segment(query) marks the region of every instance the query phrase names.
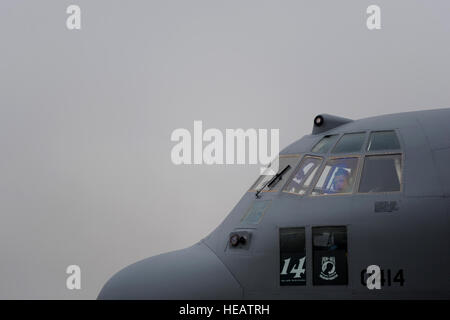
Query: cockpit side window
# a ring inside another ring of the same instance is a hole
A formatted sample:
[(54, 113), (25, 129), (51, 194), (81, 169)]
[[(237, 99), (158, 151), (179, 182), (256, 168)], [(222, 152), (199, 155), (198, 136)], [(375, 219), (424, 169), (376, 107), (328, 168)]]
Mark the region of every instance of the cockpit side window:
[(338, 135), (328, 135), (324, 137), (313, 147), (312, 152), (317, 153), (327, 153), (332, 146), (333, 146), (336, 141), (338, 137)]
[(322, 171), (321, 175), (316, 184), (312, 192), (312, 195), (332, 194), (340, 194), (351, 193), (356, 179), (356, 174), (359, 157), (347, 157), (343, 158), (333, 158), (328, 160)]
[(391, 150), (396, 150), (400, 149), (400, 144), (395, 131), (380, 131), (376, 132), (371, 133), (367, 149), (368, 151)]
[(300, 164), (297, 169), (293, 175), (291, 180), (286, 186), (283, 191), (285, 192), (303, 195), (307, 192), (316, 173), (322, 162), (322, 158), (318, 157), (309, 156), (305, 156), (302, 160)]
[[(279, 190), (297, 164), (300, 155), (281, 155), (269, 165), (265, 173), (260, 176), (257, 180), (252, 186), (249, 191), (256, 191), (260, 190), (263, 192), (271, 192)], [(278, 170), (274, 175), (273, 169), (277, 166), (273, 165), (278, 161)]]
[(360, 152), (363, 144), (365, 140), (365, 132), (361, 132), (363, 133), (352, 133), (344, 134), (338, 142), (334, 148), (332, 152), (335, 153), (345, 153)]
[(399, 153), (394, 155), (366, 156), (364, 162), (359, 188), (358, 192), (362, 193), (389, 192), (393, 192), (400, 191), (401, 187), (402, 165), (401, 156)]

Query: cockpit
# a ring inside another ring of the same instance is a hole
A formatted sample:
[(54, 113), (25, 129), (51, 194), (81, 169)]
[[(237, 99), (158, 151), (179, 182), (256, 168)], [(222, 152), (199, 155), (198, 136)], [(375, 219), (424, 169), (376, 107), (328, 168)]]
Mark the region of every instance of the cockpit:
[(281, 155), (276, 159), (278, 166), (278, 173), (262, 174), (252, 186), (248, 192), (255, 192), (258, 198), (260, 193), (281, 191), (285, 193), (301, 196), (317, 196), (374, 193), (402, 192), (402, 151), (396, 130), (383, 130), (385, 131), (356, 132), (340, 134), (325, 135), (312, 147), (310, 152), (302, 155)]

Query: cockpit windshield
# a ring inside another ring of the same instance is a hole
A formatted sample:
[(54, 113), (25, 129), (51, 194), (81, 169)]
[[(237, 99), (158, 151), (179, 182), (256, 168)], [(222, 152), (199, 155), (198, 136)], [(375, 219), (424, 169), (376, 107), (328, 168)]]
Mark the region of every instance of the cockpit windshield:
[(302, 195), (306, 193), (323, 159), (319, 157), (309, 156), (305, 156), (302, 160), (298, 168), (289, 184), (284, 188), (284, 192), (292, 193)]
[(313, 190), (312, 195), (331, 194), (351, 193), (355, 182), (357, 165), (358, 163), (358, 157), (347, 157), (345, 158), (339, 158), (329, 159), (323, 169), (322, 173)]
[[(250, 189), (250, 191), (263, 192), (270, 192), (277, 191), (286, 179), (290, 174), (295, 167), (298, 161), (299, 157), (298, 155), (281, 155), (270, 164), (267, 169), (257, 180)], [(275, 162), (278, 161), (278, 168), (277, 172), (272, 171), (275, 166), (276, 168)]]
[(379, 131), (348, 133), (325, 136), (312, 148), (313, 154), (305, 154), (300, 162), (299, 155), (282, 155), (269, 165), (267, 171), (258, 178), (249, 191), (256, 192), (256, 198), (262, 192), (272, 192), (277, 191), (284, 185), (283, 192), (303, 196), (348, 194), (402, 192), (402, 169), (403, 157), (399, 138), (394, 129), (385, 131)]

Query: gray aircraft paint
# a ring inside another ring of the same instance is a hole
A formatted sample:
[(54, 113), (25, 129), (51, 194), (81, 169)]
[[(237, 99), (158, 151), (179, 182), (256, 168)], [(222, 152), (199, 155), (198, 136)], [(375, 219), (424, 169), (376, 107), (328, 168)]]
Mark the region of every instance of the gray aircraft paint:
[[(386, 299), (409, 298), (450, 298), (450, 238), (448, 233), (450, 225), (450, 171), (448, 167), (450, 160), (450, 109), (434, 110), (393, 114), (352, 121), (316, 135), (307, 135), (282, 150), (279, 155), (293, 154), (312, 155), (311, 149), (325, 134), (339, 134), (365, 131), (396, 130), (401, 144), (403, 160), (402, 167), (402, 187), (400, 192), (327, 196), (300, 196), (281, 192), (262, 192), (260, 199), (255, 199), (255, 192), (247, 192), (220, 225), (208, 236), (190, 248), (145, 259), (120, 271), (109, 280), (99, 294), (99, 299), (247, 299), (376, 298)], [(318, 226), (346, 226), (348, 247), (348, 284), (337, 286), (315, 286), (312, 282), (312, 241), (311, 228)], [(306, 227), (306, 286), (279, 286), (279, 227)], [(359, 282), (361, 271), (373, 264), (392, 270), (404, 270), (405, 286), (385, 286), (380, 290), (369, 290)], [(240, 222), (253, 201), (272, 201), (258, 225), (247, 225)], [(228, 245), (230, 232), (245, 231), (251, 233), (251, 242), (246, 249), (230, 249)], [(376, 202), (397, 202), (396, 210), (375, 210)]]

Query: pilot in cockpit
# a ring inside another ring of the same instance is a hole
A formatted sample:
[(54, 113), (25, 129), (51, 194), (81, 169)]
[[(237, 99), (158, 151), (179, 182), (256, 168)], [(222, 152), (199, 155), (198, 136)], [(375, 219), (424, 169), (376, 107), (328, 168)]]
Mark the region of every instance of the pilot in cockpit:
[(329, 191), (331, 192), (329, 193), (344, 193), (351, 192), (350, 178), (350, 174), (347, 170), (343, 168), (339, 168), (336, 172), (331, 186)]

